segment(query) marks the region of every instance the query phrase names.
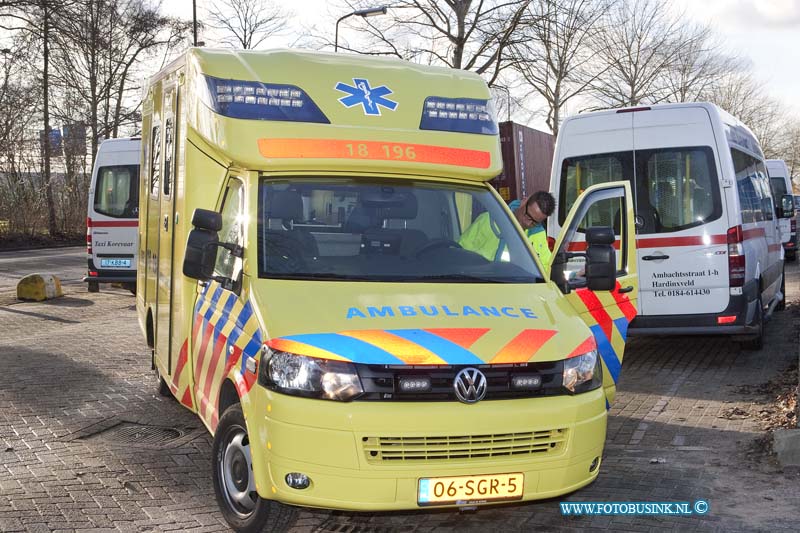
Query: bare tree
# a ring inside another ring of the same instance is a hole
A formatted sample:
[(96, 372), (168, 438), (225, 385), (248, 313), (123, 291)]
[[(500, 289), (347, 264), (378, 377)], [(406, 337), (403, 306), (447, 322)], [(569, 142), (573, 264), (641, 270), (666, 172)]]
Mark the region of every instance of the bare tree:
[(0, 4), (0, 17), (1, 23), (0, 28), (10, 31), (24, 32), (34, 37), (36, 41), (42, 48), (41, 61), (42, 91), (42, 104), (41, 108), (43, 127), (42, 158), (42, 173), (44, 180), (49, 235), (55, 236), (58, 232), (51, 174), (50, 113), (50, 58), (54, 19), (58, 14), (60, 10), (65, 8), (68, 2), (61, 2), (54, 0), (31, 0), (27, 1), (10, 1)]
[(224, 34), (222, 39), (223, 43), (234, 48), (254, 49), (264, 42), (268, 37), (279, 34), (289, 21), (289, 14), (268, 0), (218, 0), (208, 11), (210, 22), (221, 29)]
[[(351, 17), (345, 22), (358, 32), (363, 46), (350, 45), (346, 39), (340, 39), (339, 48), (371, 55), (386, 55), (426, 64), (433, 64), (473, 71), (483, 76), (489, 84), (494, 84), (501, 72), (510, 65), (509, 48), (519, 36), (516, 30), (526, 15), (526, 9), (531, 0), (397, 0), (388, 5), (388, 15), (376, 17)], [(375, 6), (368, 0), (347, 1), (347, 8), (353, 10)]]
[(681, 34), (680, 17), (673, 16), (659, 0), (621, 0), (610, 10), (604, 23), (604, 30), (595, 42), (596, 58), (606, 68), (594, 85), (595, 96), (604, 107), (634, 106), (643, 103), (653, 103), (663, 100), (667, 95), (661, 82), (666, 71), (671, 68), (680, 47), (688, 44), (676, 37)]
[(599, 30), (599, 21), (610, 5), (610, 0), (533, 0), (529, 6), (525, 24), (518, 29), (522, 37), (513, 47), (514, 66), (530, 87), (531, 93), (538, 93), (546, 103), (547, 109), (546, 124), (556, 137), (561, 121), (561, 112), (569, 100), (585, 92), (604, 70), (598, 69), (589, 45)]
[(764, 152), (767, 157), (777, 157), (780, 152), (780, 138), (783, 128), (783, 116), (785, 108), (776, 100), (770, 96), (766, 86), (755, 77), (748, 67), (722, 76), (715, 84), (706, 91), (704, 98), (718, 105), (723, 109), (735, 116), (751, 129), (759, 141)]
[(0, 235), (22, 235), (29, 237), (35, 234), (46, 219), (42, 214), (43, 203), (40, 188), (30, 177), (39, 171), (39, 138), (31, 133), (39, 131), (41, 82), (35, 67), (35, 61), (31, 62), (31, 51), (36, 50), (35, 39), (29, 34), (18, 33), (11, 49), (0, 56), (0, 219), (5, 221), (0, 228)]
[(677, 102), (699, 101), (719, 83), (720, 78), (748, 67), (740, 58), (727, 55), (722, 51), (722, 45), (709, 26), (688, 23), (680, 27), (677, 39), (679, 44), (675, 52), (673, 60), (663, 75), (663, 85), (667, 92), (666, 100)]
[[(64, 121), (85, 123), (90, 131), (90, 152), (93, 157), (102, 138), (117, 137), (121, 125), (134, 123), (137, 119), (138, 87), (131, 81), (139, 76), (137, 69), (152, 51), (176, 46), (188, 29), (188, 25), (164, 16), (143, 0), (77, 0), (72, 8), (64, 11), (57, 21), (59, 28), (54, 64), (56, 68), (55, 81), (61, 91), (62, 101), (72, 97), (70, 112), (61, 113)], [(133, 108), (127, 108), (126, 101), (137, 101)]]

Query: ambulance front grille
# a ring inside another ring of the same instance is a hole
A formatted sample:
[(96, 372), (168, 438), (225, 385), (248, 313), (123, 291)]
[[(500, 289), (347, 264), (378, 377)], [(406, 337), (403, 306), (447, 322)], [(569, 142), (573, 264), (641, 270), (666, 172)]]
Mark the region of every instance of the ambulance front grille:
[(460, 436), (376, 437), (362, 437), (362, 445), (367, 461), (371, 463), (452, 460), (468, 460), (543, 454), (554, 454), (562, 451), (567, 441), (567, 428), (542, 431)]

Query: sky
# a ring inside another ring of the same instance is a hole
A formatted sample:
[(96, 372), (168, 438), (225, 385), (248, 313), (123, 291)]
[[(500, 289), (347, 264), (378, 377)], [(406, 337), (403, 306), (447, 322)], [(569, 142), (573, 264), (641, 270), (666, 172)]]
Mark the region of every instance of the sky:
[[(755, 75), (765, 82), (771, 95), (784, 103), (790, 113), (800, 116), (800, 102), (796, 102), (800, 83), (800, 0), (670, 0), (669, 7), (687, 18), (711, 25), (722, 40), (728, 52), (739, 57), (748, 57), (752, 62)], [(283, 34), (268, 41), (267, 47), (290, 47), (314, 25), (319, 32), (325, 31), (332, 35), (337, 18), (346, 13), (347, 9), (337, 9), (342, 4), (326, 0), (274, 0), (275, 4), (294, 11), (290, 25)], [(169, 14), (190, 20), (192, 15), (192, 0), (163, 0), (163, 11)], [(516, 113), (513, 119), (546, 130), (542, 118)], [(216, 4), (216, 0), (196, 0), (199, 20), (204, 19), (206, 7)], [(342, 25), (340, 29), (340, 39), (354, 39), (345, 33), (349, 30)], [(208, 34), (198, 38), (213, 41), (214, 31), (209, 29)], [(376, 5), (380, 5), (382, 0), (376, 0)]]

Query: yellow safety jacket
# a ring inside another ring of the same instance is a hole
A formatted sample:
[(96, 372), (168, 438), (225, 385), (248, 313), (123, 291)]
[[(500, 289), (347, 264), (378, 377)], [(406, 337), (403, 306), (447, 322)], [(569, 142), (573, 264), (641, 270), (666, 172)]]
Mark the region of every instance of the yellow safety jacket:
[[(462, 248), (478, 253), (488, 260), (493, 261), (500, 261), (507, 245), (498, 237), (500, 230), (496, 228), (487, 211), (478, 216), (462, 235), (458, 241)], [(546, 232), (542, 224), (526, 230), (526, 234), (531, 245), (538, 255), (543, 264), (548, 264), (552, 255), (547, 242)]]

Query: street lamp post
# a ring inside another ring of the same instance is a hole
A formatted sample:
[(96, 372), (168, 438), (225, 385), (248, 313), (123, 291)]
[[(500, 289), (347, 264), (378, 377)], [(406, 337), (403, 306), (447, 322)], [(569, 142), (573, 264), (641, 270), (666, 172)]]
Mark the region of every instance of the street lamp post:
[(335, 52), (338, 52), (338, 28), (341, 21), (351, 16), (357, 15), (364, 18), (372, 16), (383, 15), (387, 14), (388, 6), (381, 6), (379, 7), (356, 10), (341, 17), (337, 20), (335, 30)]
[(196, 5), (196, 0), (192, 0), (193, 18), (193, 46), (197, 47), (197, 28)]

